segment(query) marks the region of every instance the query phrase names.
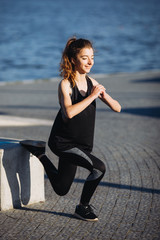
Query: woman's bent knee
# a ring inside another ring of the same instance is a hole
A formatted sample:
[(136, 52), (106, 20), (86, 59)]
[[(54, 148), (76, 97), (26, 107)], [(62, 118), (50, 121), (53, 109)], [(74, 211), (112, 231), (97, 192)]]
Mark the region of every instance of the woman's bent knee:
[(101, 173), (102, 171), (102, 174), (105, 174), (106, 170), (106, 168), (105, 164), (101, 161), (101, 162), (97, 168)]
[(100, 169), (93, 168), (92, 172), (91, 173), (87, 178), (86, 180), (89, 181), (97, 180), (98, 179), (102, 179), (103, 175), (104, 176), (106, 169), (104, 164), (102, 162), (101, 167), (98, 168)]
[(66, 195), (69, 191), (69, 190), (70, 189), (66, 188), (61, 189), (63, 188), (57, 188), (55, 189), (54, 189), (57, 195), (62, 196)]
[(104, 175), (106, 171), (106, 167), (104, 163), (102, 162), (100, 170)]

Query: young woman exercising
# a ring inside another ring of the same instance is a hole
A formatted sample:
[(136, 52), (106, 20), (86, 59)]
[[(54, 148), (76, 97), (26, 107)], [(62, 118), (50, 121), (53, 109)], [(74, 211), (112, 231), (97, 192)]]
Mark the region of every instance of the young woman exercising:
[(59, 164), (57, 170), (45, 154), (45, 142), (39, 141), (26, 140), (21, 142), (22, 145), (33, 154), (38, 157), (43, 165), (47, 175), (55, 192), (61, 196), (67, 194), (75, 177), (77, 166), (83, 167), (89, 171), (89, 174), (84, 184), (79, 204), (76, 206), (75, 213), (78, 218), (89, 221), (97, 221), (98, 219), (89, 203), (92, 196), (105, 173), (105, 164), (91, 153), (93, 147), (94, 127), (95, 123), (96, 99), (99, 98), (115, 112), (121, 112), (121, 107), (119, 103), (106, 93), (104, 86), (100, 84), (95, 80), (87, 75), (90, 71), (94, 63), (94, 50), (90, 41), (85, 39), (76, 39), (75, 37), (68, 40), (62, 56), (60, 67), (61, 75), (64, 79), (60, 81), (58, 92), (60, 107), (60, 109), (54, 122), (49, 139), (48, 144), (52, 152), (56, 154), (59, 158)]

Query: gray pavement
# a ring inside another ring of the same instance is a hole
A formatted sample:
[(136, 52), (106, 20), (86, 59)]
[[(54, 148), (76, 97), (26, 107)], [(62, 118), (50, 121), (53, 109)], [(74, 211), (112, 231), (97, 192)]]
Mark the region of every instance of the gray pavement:
[[(79, 220), (73, 217), (75, 206), (78, 203), (83, 184), (87, 174), (86, 170), (78, 168), (75, 180), (69, 192), (66, 196), (62, 197), (57, 196), (52, 189), (47, 178), (45, 176), (45, 188), (46, 202), (36, 204), (17, 209), (0, 212), (0, 239), (16, 239), (20, 240), (29, 239), (88, 240), (94, 240), (98, 239), (105, 240), (121, 240), (125, 239), (160, 240), (160, 143), (159, 139), (160, 135), (160, 70), (156, 71), (148, 71), (136, 73), (125, 73), (105, 75), (95, 75), (96, 80), (105, 85), (107, 92), (121, 103), (122, 107), (122, 113), (114, 113), (101, 102), (97, 99), (97, 110), (94, 153), (105, 162), (107, 170), (103, 179), (92, 199), (91, 203), (96, 207), (95, 211), (99, 217), (99, 221), (95, 223), (90, 223)], [(58, 79), (51, 79), (26, 84), (19, 83), (9, 84), (0, 86), (0, 137), (22, 139), (38, 139), (47, 141), (53, 121), (59, 108), (57, 98), (57, 93)], [(47, 153), (56, 166), (57, 164), (57, 157), (47, 149)]]

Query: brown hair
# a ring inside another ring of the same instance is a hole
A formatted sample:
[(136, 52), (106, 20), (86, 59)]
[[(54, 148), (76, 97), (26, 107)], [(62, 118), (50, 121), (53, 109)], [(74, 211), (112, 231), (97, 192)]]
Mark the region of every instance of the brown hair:
[(64, 79), (68, 79), (70, 82), (72, 87), (76, 86), (75, 85), (75, 67), (72, 61), (72, 59), (76, 60), (77, 55), (80, 51), (82, 48), (86, 48), (86, 47), (94, 49), (93, 48), (92, 44), (89, 40), (80, 38), (80, 39), (75, 38), (77, 37), (73, 37), (68, 40), (65, 48), (63, 52), (60, 64), (60, 77), (61, 75)]

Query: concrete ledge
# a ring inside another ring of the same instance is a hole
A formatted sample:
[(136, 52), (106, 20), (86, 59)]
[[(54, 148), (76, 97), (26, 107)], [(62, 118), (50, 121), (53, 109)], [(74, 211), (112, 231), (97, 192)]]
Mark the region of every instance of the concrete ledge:
[(6, 210), (14, 208), (18, 208), (25, 205), (36, 203), (41, 201), (45, 201), (44, 186), (44, 170), (42, 165), (37, 158), (32, 155), (20, 145), (19, 140), (8, 139), (4, 139), (0, 138), (0, 210)]

